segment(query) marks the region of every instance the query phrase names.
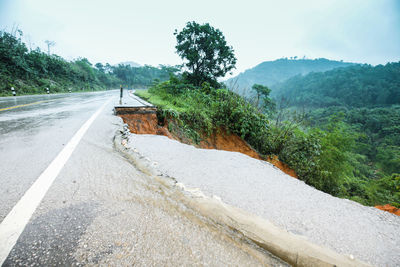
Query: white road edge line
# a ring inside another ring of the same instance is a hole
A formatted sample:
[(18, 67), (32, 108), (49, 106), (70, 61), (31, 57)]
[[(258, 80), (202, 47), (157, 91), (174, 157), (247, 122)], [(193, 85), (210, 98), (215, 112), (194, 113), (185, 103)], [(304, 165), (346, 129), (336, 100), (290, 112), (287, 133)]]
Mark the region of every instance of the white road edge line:
[(100, 107), (82, 126), (75, 134), (68, 143), (38, 178), (34, 183), (25, 193), (1, 223), (0, 226), (0, 266), (2, 266), (33, 214), (54, 181), (88, 129), (101, 112), (110, 101), (110, 99)]

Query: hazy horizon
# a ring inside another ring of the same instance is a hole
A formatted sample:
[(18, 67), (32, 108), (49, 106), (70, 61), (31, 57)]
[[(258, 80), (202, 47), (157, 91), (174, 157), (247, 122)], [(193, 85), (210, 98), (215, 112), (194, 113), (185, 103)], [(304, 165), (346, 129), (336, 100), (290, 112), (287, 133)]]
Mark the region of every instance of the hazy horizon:
[(175, 37), (173, 33), (175, 29), (181, 30), (187, 21), (207, 22), (223, 32), (229, 45), (233, 46), (238, 61), (235, 75), (264, 61), (288, 57), (324, 58), (376, 65), (400, 60), (400, 2), (395, 0), (373, 1), (375, 0), (335, 1), (323, 2), (312, 0), (299, 2), (293, 1), (246, 1), (246, 3), (233, 3), (226, 1), (214, 2), (207, 0), (200, 4), (181, 0), (144, 2), (134, 1), (81, 1), (17, 0), (0, 0), (0, 29), (9, 31), (16, 26), (24, 32), (23, 40), (34, 47), (39, 46), (43, 51), (47, 51), (44, 40), (51, 40), (57, 42), (51, 52), (70, 60), (80, 57), (86, 57), (94, 64), (98, 62), (116, 64), (120, 62), (133, 61), (143, 65), (147, 64), (155, 66), (159, 64), (177, 65), (183, 61), (175, 54)]

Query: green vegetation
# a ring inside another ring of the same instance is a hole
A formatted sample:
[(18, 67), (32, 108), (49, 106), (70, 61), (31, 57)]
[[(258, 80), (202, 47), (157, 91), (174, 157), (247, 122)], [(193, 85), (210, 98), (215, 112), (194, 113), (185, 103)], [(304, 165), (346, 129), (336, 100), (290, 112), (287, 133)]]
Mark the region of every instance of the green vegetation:
[(68, 62), (59, 56), (46, 54), (39, 49), (28, 51), (27, 47), (21, 40), (22, 32), (19, 30), (17, 36), (4, 32), (0, 32), (0, 95), (11, 95), (10, 87), (14, 87), (18, 94), (25, 94), (44, 93), (46, 86), (52, 92), (66, 92), (70, 89), (74, 91), (79, 90), (100, 90), (118, 84), (119, 80), (109, 74), (101, 72), (91, 66), (88, 60), (84, 58), (78, 59), (72, 62)]
[[(309, 114), (299, 111), (298, 106), (282, 101), (275, 105), (269, 95), (272, 90), (261, 84), (253, 84), (254, 98), (245, 98), (225, 88), (216, 89), (207, 82), (201, 84), (184, 76), (178, 77), (172, 75), (170, 80), (156, 84), (147, 91), (137, 91), (139, 95), (158, 106), (160, 119), (167, 118), (169, 130), (185, 137), (196, 144), (213, 132), (223, 129), (240, 136), (263, 156), (276, 156), (295, 170), (300, 179), (320, 190), (339, 197), (352, 199), (366, 205), (390, 204), (400, 206), (400, 175), (396, 174), (400, 169), (400, 106), (389, 106), (371, 109), (348, 107), (349, 103), (359, 106), (365, 101), (366, 106), (377, 104), (370, 98), (351, 100), (347, 99), (342, 106), (310, 110)], [(357, 66), (330, 71), (326, 76), (333, 86), (329, 90), (317, 81), (324, 80), (324, 74), (312, 73), (302, 78), (298, 76), (292, 79), (307, 79), (311, 77), (321, 77), (313, 79), (309, 87), (298, 88), (299, 94), (310, 95), (317, 94), (323, 104), (327, 98), (335, 94), (339, 85), (348, 83), (350, 87), (344, 87), (343, 92), (357, 87), (351, 85), (358, 83), (359, 87), (352, 97), (358, 97), (365, 91), (375, 90), (376, 96), (387, 105), (392, 104), (387, 96), (395, 97), (392, 88), (398, 88), (395, 64), (388, 64), (390, 75), (380, 70), (378, 77), (374, 78), (369, 66)], [(330, 68), (348, 63), (326, 61), (321, 59), (316, 62)], [(353, 75), (345, 76), (336, 83), (330, 73), (345, 73), (347, 69)], [(381, 87), (368, 87), (365, 83), (374, 84), (375, 80)], [(283, 99), (287, 99), (290, 90), (281, 95)], [(319, 89), (311, 90), (314, 82)], [(213, 78), (213, 73), (207, 71), (209, 77)], [(385, 97), (380, 96), (386, 92)]]
[(126, 86), (148, 86), (152, 84), (155, 79), (162, 80), (167, 80), (170, 73), (174, 73), (178, 70), (172, 67), (162, 66), (158, 68), (148, 66), (135, 68), (123, 65), (114, 66), (97, 63), (94, 68), (91, 63), (85, 58), (80, 58), (70, 62), (56, 55), (50, 55), (41, 51), (39, 48), (29, 51), (25, 44), (21, 41), (22, 32), (17, 30), (15, 34), (0, 31), (0, 96), (4, 96), (11, 95), (11, 87), (15, 88), (17, 94), (30, 94), (45, 93), (45, 88), (49, 88), (52, 93), (57, 92), (102, 90), (119, 87), (120, 83)]
[(256, 96), (254, 101), (254, 105), (259, 108), (259, 110), (265, 113), (266, 114), (270, 114), (274, 111), (275, 107), (275, 102), (272, 101), (269, 97), (271, 90), (266, 86), (261, 85), (257, 84), (252, 85), (252, 89), (256, 92)]
[(398, 206), (400, 202), (400, 191), (398, 187), (400, 176), (396, 173), (400, 173), (400, 106), (390, 106), (392, 107), (372, 108), (350, 108), (340, 107), (322, 108), (309, 111), (307, 123), (313, 127), (320, 127), (326, 129), (327, 121), (335, 114), (340, 114), (342, 122), (348, 135), (353, 136), (354, 142), (350, 149), (351, 156), (348, 161), (351, 165), (351, 173), (346, 176), (346, 185), (347, 194), (363, 204), (378, 204), (391, 203)]
[(225, 38), (221, 31), (212, 27), (208, 23), (201, 25), (193, 21), (194, 22), (188, 22), (181, 32), (175, 31), (177, 41), (176, 50), (178, 55), (185, 60), (184, 66), (188, 69), (183, 74), (186, 80), (197, 86), (201, 86), (203, 82), (207, 82), (213, 86), (218, 86), (217, 78), (225, 76), (226, 73), (235, 68), (236, 60), (234, 53), (233, 48), (227, 45)]
[[(375, 158), (383, 158), (377, 165), (373, 165), (365, 155), (357, 153), (361, 138), (366, 138), (359, 132), (355, 132), (344, 119), (343, 115), (329, 115), (324, 118), (324, 123), (311, 125), (309, 120), (301, 115), (295, 115), (289, 119), (279, 120), (279, 110), (269, 116), (261, 112), (259, 108), (234, 92), (224, 89), (214, 89), (205, 83), (202, 87), (196, 87), (176, 77), (172, 77), (169, 81), (160, 83), (147, 90), (138, 90), (137, 94), (159, 107), (159, 117), (168, 119), (168, 126), (170, 131), (186, 138), (194, 143), (198, 143), (209, 136), (213, 132), (222, 128), (240, 136), (263, 156), (276, 155), (296, 171), (300, 179), (320, 190), (336, 196), (351, 199), (366, 205), (389, 204), (398, 206), (400, 202), (400, 176), (390, 172), (396, 169), (399, 163), (399, 159), (391, 158), (399, 150), (387, 150), (384, 145), (377, 147), (377, 151), (382, 151)], [(393, 135), (385, 144), (399, 138), (398, 131), (394, 132), (396, 125), (388, 126), (384, 131), (391, 131)], [(374, 166), (382, 166), (382, 170), (377, 171)], [(381, 141), (380, 136), (375, 137)], [(386, 161), (389, 157), (393, 160)]]
[[(274, 87), (272, 93), (281, 105), (285, 105), (284, 111), (307, 109), (309, 110), (299, 126), (306, 131), (317, 127), (325, 132), (332, 133), (330, 121), (334, 117), (338, 118), (343, 132), (342, 136), (350, 136), (353, 140), (345, 146), (341, 146), (345, 141), (338, 142), (334, 147), (342, 152), (347, 151), (346, 165), (341, 168), (348, 171), (340, 175), (342, 188), (339, 195), (350, 198), (367, 205), (372, 205), (389, 203), (396, 206), (400, 205), (400, 192), (398, 187), (400, 167), (400, 63), (389, 63), (384, 66), (380, 65), (375, 67), (364, 65), (336, 69), (322, 73), (311, 73), (305, 76), (296, 76)], [(336, 161), (333, 161), (326, 169)], [(292, 120), (286, 116), (287, 120)]]
[(254, 96), (253, 92), (251, 88), (253, 84), (259, 84), (267, 86), (275, 90), (274, 85), (287, 79), (297, 75), (305, 75), (311, 72), (322, 72), (341, 67), (347, 67), (353, 65), (353, 63), (348, 63), (340, 61), (334, 61), (322, 58), (313, 60), (309, 59), (298, 59), (295, 57), (290, 59), (284, 58), (273, 61), (266, 61), (252, 68), (247, 70), (235, 77), (228, 79), (225, 83), (229, 88), (245, 96)]
[(172, 77), (169, 81), (157, 84), (147, 91), (139, 90), (136, 93), (159, 107), (160, 112), (160, 116), (168, 118), (171, 132), (176, 132), (195, 143), (199, 143), (204, 138), (213, 132), (223, 128), (242, 137), (245, 140), (255, 145), (262, 139), (262, 135), (266, 136), (268, 122), (266, 116), (258, 112), (256, 108), (238, 95), (226, 89), (215, 89), (204, 83), (202, 87), (196, 87), (181, 80), (176, 77)]
[(355, 107), (369, 107), (386, 106), (396, 104), (400, 104), (400, 62), (396, 63), (389, 63), (384, 66), (380, 65), (373, 67), (369, 65), (360, 65), (336, 69), (325, 72), (311, 73), (305, 76), (296, 76), (280, 84), (274, 86), (272, 94), (277, 100), (284, 98), (289, 101), (291, 106), (304, 107), (310, 108), (336, 106)]
[(147, 87), (153, 84), (154, 81), (163, 81), (168, 80), (171, 74), (175, 74), (181, 70), (177, 67), (166, 66), (162, 65), (158, 68), (146, 65), (142, 67), (134, 67), (127, 65), (120, 64), (117, 66), (111, 67), (111, 73), (121, 80), (124, 85), (130, 88), (139, 87)]

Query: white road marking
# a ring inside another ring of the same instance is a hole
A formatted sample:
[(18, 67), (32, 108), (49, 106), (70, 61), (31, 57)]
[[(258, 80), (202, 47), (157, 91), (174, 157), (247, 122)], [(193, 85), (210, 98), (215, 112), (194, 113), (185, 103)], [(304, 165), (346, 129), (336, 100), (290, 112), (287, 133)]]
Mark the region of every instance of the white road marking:
[(0, 226), (0, 267), (4, 262), (10, 252), (16, 243), (19, 237), (48, 190), (79, 143), (82, 138), (93, 122), (105, 107), (109, 103), (111, 99), (110, 99), (100, 107), (82, 126), (75, 134), (68, 143), (26, 192), (1, 223)]

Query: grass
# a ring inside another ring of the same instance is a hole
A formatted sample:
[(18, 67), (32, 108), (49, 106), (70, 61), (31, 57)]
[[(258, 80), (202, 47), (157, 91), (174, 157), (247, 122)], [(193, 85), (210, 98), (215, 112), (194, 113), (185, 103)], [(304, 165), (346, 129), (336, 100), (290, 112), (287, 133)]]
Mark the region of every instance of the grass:
[(148, 89), (138, 89), (140, 90), (135, 90), (134, 94), (140, 97), (156, 106), (165, 110), (173, 110), (181, 113), (186, 112), (188, 107), (181, 104), (185, 102), (183, 101), (175, 101), (176, 104), (174, 104), (169, 100), (167, 100), (159, 95), (155, 94), (151, 94)]
[(168, 126), (170, 131), (178, 136), (186, 137), (190, 141), (196, 144), (214, 131), (222, 128), (239, 136), (249, 144), (263, 156), (276, 155), (299, 175), (299, 179), (316, 188), (332, 195), (353, 200), (365, 205), (388, 204), (398, 206), (400, 202), (400, 176), (396, 175), (377, 181), (365, 181), (353, 175), (351, 164), (348, 159), (349, 149), (345, 141), (350, 137), (340, 123), (328, 131), (310, 128), (306, 131), (297, 126), (292, 129), (285, 124), (272, 126), (265, 115), (260, 114), (258, 110), (239, 96), (224, 89), (215, 89), (208, 91), (207, 88), (188, 89), (174, 79), (163, 83), (158, 84), (148, 90), (136, 90), (135, 94), (158, 107), (159, 115), (163, 118), (167, 118), (169, 122)]

